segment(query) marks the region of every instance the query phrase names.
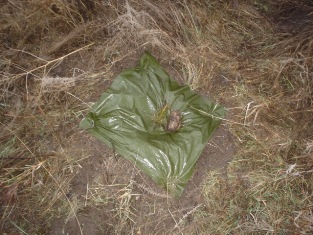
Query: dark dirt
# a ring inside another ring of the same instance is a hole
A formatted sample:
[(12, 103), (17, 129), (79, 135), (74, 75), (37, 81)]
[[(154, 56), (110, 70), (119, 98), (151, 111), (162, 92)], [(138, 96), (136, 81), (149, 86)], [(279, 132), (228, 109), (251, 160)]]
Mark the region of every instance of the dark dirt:
[(306, 5), (307, 6), (302, 6), (301, 4), (297, 5), (291, 5), (283, 7), (283, 8), (274, 15), (273, 20), (273, 21), (277, 23), (277, 30), (286, 36), (294, 36), (299, 33), (303, 32), (304, 28), (308, 27), (311, 28), (312, 26), (311, 21), (312, 23), (313, 18), (312, 13), (313, 9), (313, 5), (311, 2), (310, 6)]
[[(73, 144), (78, 147), (90, 150), (91, 155), (80, 163), (81, 169), (72, 182), (71, 191), (68, 193), (69, 199), (76, 198), (87, 206), (81, 206), (77, 213), (77, 218), (80, 223), (83, 234), (127, 234), (127, 232), (133, 222), (128, 218), (123, 226), (123, 223), (119, 231), (116, 227), (118, 212), (116, 210), (123, 202), (123, 196), (127, 192), (126, 188), (130, 189), (130, 195), (129, 207), (121, 208), (125, 212), (129, 209), (134, 215), (129, 215), (136, 223), (131, 226), (137, 229), (137, 234), (173, 234), (176, 230), (174, 229), (176, 224), (183, 216), (194, 208), (202, 205), (201, 184), (210, 170), (220, 170), (226, 175), (226, 169), (227, 165), (231, 160), (235, 150), (231, 134), (225, 127), (220, 127), (215, 133), (197, 162), (195, 171), (193, 176), (187, 185), (180, 199), (166, 198), (166, 193), (156, 185), (149, 177), (145, 175), (132, 164), (118, 155), (114, 155), (113, 151), (109, 149), (99, 141), (91, 137), (84, 133), (78, 133), (72, 138)], [(63, 234), (80, 234), (80, 230), (76, 218), (71, 218), (66, 224), (65, 217), (54, 221), (48, 234), (52, 235)], [(93, 198), (88, 196), (88, 189), (95, 187), (94, 185), (102, 185), (101, 193), (110, 198), (107, 204), (96, 206)]]
[[(82, 233), (87, 235), (110, 234), (114, 234), (113, 230), (109, 224), (108, 225), (108, 221), (106, 213), (99, 210), (95, 210), (87, 209), (80, 212), (77, 218), (81, 226)], [(72, 219), (67, 223), (62, 219), (58, 219), (53, 222), (52, 229), (49, 234), (54, 235), (69, 234), (81, 234), (79, 229), (78, 224), (76, 219)]]

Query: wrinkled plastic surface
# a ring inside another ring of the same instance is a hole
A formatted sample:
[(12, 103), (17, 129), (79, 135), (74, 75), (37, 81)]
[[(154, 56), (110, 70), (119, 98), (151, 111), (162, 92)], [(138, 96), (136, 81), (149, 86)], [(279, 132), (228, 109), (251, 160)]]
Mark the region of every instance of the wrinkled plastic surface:
[[(225, 113), (225, 108), (207, 100), (190, 90), (189, 86), (181, 86), (166, 73), (154, 57), (146, 52), (141, 58), (138, 67), (124, 71), (115, 79), (110, 87), (103, 93), (101, 97), (93, 106), (90, 111), (80, 123), (80, 127), (86, 130), (112, 148), (118, 153), (135, 164), (156, 182), (166, 188), (168, 192), (179, 197), (183, 191), (186, 184), (192, 175), (195, 164), (213, 132), (218, 126)], [(181, 125), (175, 130), (169, 131), (165, 128), (173, 110), (181, 112)]]

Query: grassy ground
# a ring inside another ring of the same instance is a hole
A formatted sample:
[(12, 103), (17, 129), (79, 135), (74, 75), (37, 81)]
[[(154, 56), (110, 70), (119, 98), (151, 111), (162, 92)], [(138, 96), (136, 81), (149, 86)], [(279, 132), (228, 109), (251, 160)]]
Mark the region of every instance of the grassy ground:
[[(313, 6), (310, 1), (281, 0), (277, 1), (162, 1), (141, 1), (137, 0), (121, 1), (91, 1), (87, 0), (69, 1), (52, 0), (22, 1), (4, 1), (0, 10), (0, 57), (0, 174), (1, 222), (0, 233), (9, 234), (53, 234), (55, 221), (60, 220), (64, 223), (74, 220), (77, 231), (68, 227), (69, 234), (82, 234), (87, 231), (80, 213), (94, 214), (100, 218), (109, 221), (104, 228), (99, 221), (99, 228), (86, 234), (141, 234), (311, 234), (313, 230), (312, 192), (313, 188), (313, 109), (312, 99), (313, 79), (312, 75), (313, 57), (312, 38)], [(227, 177), (217, 170), (208, 172), (196, 194), (202, 194), (201, 202), (175, 214), (164, 201), (168, 197), (160, 192), (151, 191), (147, 184), (137, 182), (132, 170), (124, 174), (129, 178), (122, 183), (110, 179), (110, 174), (102, 176), (112, 168), (126, 171), (121, 161), (116, 162), (116, 157), (112, 151), (104, 149), (96, 150), (91, 139), (79, 131), (78, 124), (90, 106), (123, 68), (134, 66), (144, 50), (150, 51), (176, 80), (191, 87), (194, 91), (210, 96), (228, 108), (228, 116), (223, 125), (233, 136), (236, 147), (236, 153), (227, 168)], [(93, 184), (89, 185), (84, 199), (77, 196), (85, 174), (96, 171), (98, 164), (103, 175), (92, 174)], [(103, 159), (100, 163), (94, 162), (89, 158), (96, 153)], [(139, 198), (148, 194), (150, 198), (139, 205)], [(148, 215), (154, 217), (156, 221), (149, 221)], [(158, 226), (163, 223), (166, 227), (161, 230)]]

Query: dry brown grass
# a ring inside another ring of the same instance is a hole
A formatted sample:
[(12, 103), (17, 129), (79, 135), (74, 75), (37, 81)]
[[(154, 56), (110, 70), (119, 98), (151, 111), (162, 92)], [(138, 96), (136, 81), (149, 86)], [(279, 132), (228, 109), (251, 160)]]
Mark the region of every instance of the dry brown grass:
[[(313, 188), (312, 91), (313, 87), (312, 74), (313, 59), (312, 38), (312, 4), (308, 1), (279, 0), (274, 3), (267, 1), (191, 1), (87, 1), (16, 1), (4, 2), (0, 12), (0, 76), (0, 151), (1, 223), (0, 232), (27, 234), (46, 234), (47, 229), (56, 218), (76, 219), (81, 226), (78, 214), (87, 207), (105, 211), (112, 231), (100, 226), (99, 230), (122, 234), (128, 231), (139, 234), (149, 231), (154, 234), (165, 232), (172, 234), (310, 234), (313, 230), (312, 192)], [(136, 170), (130, 169), (125, 178), (129, 177), (127, 182), (120, 183), (114, 175), (104, 173), (120, 167), (113, 152), (103, 153), (105, 160), (101, 166), (101, 174), (86, 190), (85, 200), (78, 199), (72, 192), (73, 179), (82, 171), (81, 162), (88, 160), (91, 154), (91, 149), (77, 143), (78, 123), (102, 90), (98, 86), (113, 79), (116, 74), (126, 67), (132, 67), (144, 49), (154, 54), (179, 82), (190, 85), (196, 91), (207, 94), (225, 105), (230, 111), (224, 123), (236, 139), (237, 153), (229, 167), (227, 178), (218, 172), (208, 172), (208, 178), (203, 181), (203, 203), (178, 212), (168, 207), (167, 195), (158, 192), (135, 180)], [(139, 206), (137, 201), (142, 198), (159, 198), (165, 202), (161, 209), (152, 204)], [(174, 226), (159, 230), (153, 223), (161, 224), (168, 220), (174, 222)], [(141, 208), (145, 208), (144, 213), (152, 215), (155, 220), (139, 218)], [(77, 231), (83, 234), (83, 227)]]

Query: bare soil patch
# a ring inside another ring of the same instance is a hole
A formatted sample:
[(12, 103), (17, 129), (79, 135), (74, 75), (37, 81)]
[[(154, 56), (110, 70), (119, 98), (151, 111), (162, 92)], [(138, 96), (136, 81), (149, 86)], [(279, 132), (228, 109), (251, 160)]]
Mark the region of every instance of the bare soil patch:
[[(73, 138), (72, 142), (75, 148), (80, 148), (88, 150), (90, 154), (88, 158), (80, 162), (80, 169), (76, 176), (73, 178), (68, 195), (70, 199), (74, 197), (81, 204), (85, 204), (77, 212), (77, 218), (72, 218), (67, 221), (65, 217), (53, 221), (49, 233), (51, 235), (62, 234), (61, 231), (65, 234), (80, 234), (80, 229), (78, 225), (78, 220), (84, 234), (112, 234), (116, 225), (117, 206), (120, 202), (110, 200), (110, 194), (118, 194), (121, 190), (120, 197), (123, 197), (123, 193), (129, 193), (126, 208), (121, 208), (121, 210), (129, 210), (130, 216), (134, 219), (127, 218), (126, 224), (122, 224), (121, 234), (128, 234), (129, 225), (139, 233), (146, 234), (168, 234), (178, 231), (179, 226), (176, 226), (183, 217), (195, 208), (199, 210), (203, 207), (203, 201), (201, 189), (201, 184), (210, 170), (215, 170), (222, 171), (226, 175), (227, 166), (235, 152), (235, 148), (231, 134), (225, 127), (221, 127), (215, 133), (202, 154), (197, 163), (193, 176), (186, 187), (182, 196), (178, 199), (172, 198), (166, 194), (166, 192), (154, 183), (151, 179), (129, 162), (118, 155), (115, 155), (112, 149), (108, 149), (103, 143), (88, 136), (84, 133), (76, 133)], [(90, 205), (95, 203), (90, 195), (92, 187), (96, 187), (102, 184), (102, 193), (108, 197), (108, 201), (106, 205), (97, 207)], [(192, 223), (192, 212), (187, 219), (188, 223)], [(128, 191), (124, 188), (129, 186)]]

